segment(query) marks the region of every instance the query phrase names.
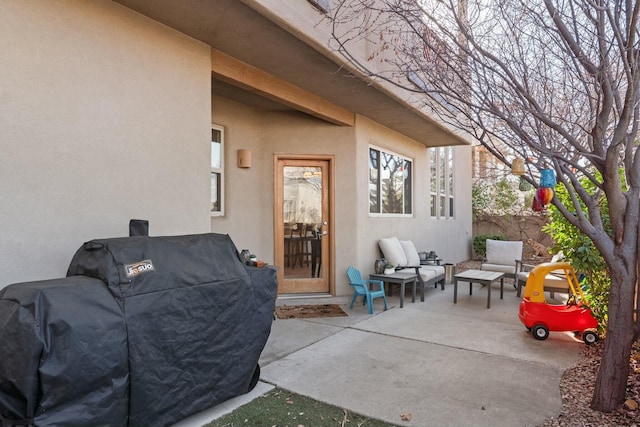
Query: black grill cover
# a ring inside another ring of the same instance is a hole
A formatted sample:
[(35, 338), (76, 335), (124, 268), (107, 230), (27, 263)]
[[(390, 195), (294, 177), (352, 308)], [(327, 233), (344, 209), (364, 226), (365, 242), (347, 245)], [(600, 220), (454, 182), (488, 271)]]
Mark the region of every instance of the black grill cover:
[(122, 313), (102, 281), (87, 277), (77, 276), (63, 279), (14, 284), (0, 290), (0, 419), (4, 419), (6, 425), (13, 425), (9, 420), (24, 420), (39, 426), (126, 426), (128, 413), (128, 377), (126, 329)]
[[(68, 271), (68, 281), (82, 274), (82, 280), (91, 280), (86, 276), (102, 279), (94, 288), (110, 293), (107, 303), (96, 303), (80, 299), (67, 301), (69, 329), (76, 330), (76, 305), (86, 304), (94, 322), (99, 323), (101, 310), (90, 309), (95, 305), (107, 305), (118, 313), (120, 330), (126, 329), (117, 357), (113, 355), (108, 368), (101, 366), (94, 374), (109, 381), (115, 381), (114, 371), (128, 376), (128, 423), (123, 423), (121, 416), (81, 423), (77, 425), (99, 425), (160, 426), (169, 425), (192, 414), (249, 391), (255, 384), (259, 372), (258, 360), (270, 332), (277, 286), (275, 269), (246, 267), (240, 260), (236, 249), (229, 236), (217, 234), (164, 237), (139, 236), (124, 238), (96, 240), (85, 243), (74, 256)], [(88, 405), (76, 405), (60, 414), (61, 424), (46, 422), (38, 425), (75, 425), (70, 421), (82, 414), (91, 413), (98, 406), (108, 406), (113, 398), (109, 395), (104, 402)], [(91, 353), (106, 333), (118, 329), (111, 327), (99, 329), (80, 328), (88, 333), (78, 338), (85, 346), (67, 350), (80, 353)], [(85, 381), (92, 381), (92, 367), (75, 360), (75, 370), (85, 370)], [(37, 367), (38, 361), (31, 358), (27, 366), (19, 366), (25, 373)], [(50, 305), (43, 303), (39, 309), (47, 318)], [(2, 409), (15, 407), (4, 403), (5, 396), (0, 396)], [(33, 332), (22, 339), (38, 341)], [(27, 389), (28, 401), (38, 391)], [(1, 309), (0, 326), (6, 322), (2, 318), (6, 310)], [(55, 335), (54, 331), (42, 330), (43, 335)], [(4, 351), (0, 350), (0, 363), (4, 364)], [(52, 397), (51, 408), (59, 402)], [(63, 364), (59, 370), (72, 368)], [(21, 325), (22, 333), (28, 327)]]

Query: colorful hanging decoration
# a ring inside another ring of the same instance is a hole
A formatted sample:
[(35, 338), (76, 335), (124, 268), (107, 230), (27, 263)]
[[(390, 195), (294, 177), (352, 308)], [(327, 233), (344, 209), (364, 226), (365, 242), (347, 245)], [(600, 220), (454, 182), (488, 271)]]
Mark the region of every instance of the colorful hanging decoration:
[(544, 207), (546, 205), (552, 200), (554, 193), (553, 189), (545, 187), (541, 187), (536, 190), (535, 200), (536, 198), (540, 204)]
[(542, 169), (541, 172), (540, 183), (540, 187), (553, 188), (556, 184), (556, 180), (554, 171), (551, 169)]
[(547, 204), (549, 204), (553, 198), (554, 194), (554, 188), (556, 184), (555, 171), (552, 169), (545, 168), (540, 170), (540, 186), (536, 190), (532, 205), (532, 211), (539, 212), (545, 209)]
[(525, 168), (524, 159), (520, 158), (515, 158), (512, 163), (511, 170), (512, 174), (521, 176), (525, 174)]
[(536, 197), (533, 198), (532, 206), (532, 210), (535, 212), (540, 212), (544, 210), (544, 206), (540, 204), (540, 203)]
[(524, 192), (529, 191), (532, 189), (532, 185), (523, 177), (525, 176), (520, 176), (519, 181), (519, 190)]

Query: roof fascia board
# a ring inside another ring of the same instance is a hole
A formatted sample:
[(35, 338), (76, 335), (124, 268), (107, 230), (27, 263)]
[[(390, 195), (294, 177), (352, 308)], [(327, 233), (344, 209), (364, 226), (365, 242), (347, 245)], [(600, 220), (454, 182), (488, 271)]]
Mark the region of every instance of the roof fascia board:
[(211, 67), (214, 77), (225, 82), (273, 100), (295, 109), (317, 117), (334, 124), (344, 126), (355, 126), (355, 114), (320, 97), (265, 72), (215, 49), (211, 49)]

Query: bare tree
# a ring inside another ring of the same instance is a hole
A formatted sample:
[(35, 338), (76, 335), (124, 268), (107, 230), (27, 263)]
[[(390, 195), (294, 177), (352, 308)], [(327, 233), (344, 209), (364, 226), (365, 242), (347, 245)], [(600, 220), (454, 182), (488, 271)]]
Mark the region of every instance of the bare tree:
[[(637, 154), (640, 98), (638, 88), (640, 72), (638, 37), (639, 2), (630, 0), (336, 0), (331, 13), (333, 47), (346, 58), (349, 66), (368, 76), (372, 84), (382, 81), (395, 85), (396, 90), (423, 100), (421, 107), (476, 139), (505, 164), (510, 165), (515, 156), (528, 160), (526, 179), (535, 185), (542, 168), (553, 168), (560, 184), (569, 190), (572, 203), (564, 206), (556, 197), (552, 202), (568, 220), (592, 240), (606, 261), (611, 275), (608, 327), (601, 364), (591, 405), (595, 409), (609, 412), (624, 401), (631, 346), (640, 333), (640, 322), (634, 311), (637, 306), (640, 182), (640, 158)], [(578, 182), (587, 177), (595, 191), (590, 191)], [(608, 201), (608, 210), (601, 210), (599, 201), (604, 194)], [(608, 235), (602, 224), (609, 217), (613, 231)], [(371, 53), (368, 57), (359, 56), (363, 46)]]

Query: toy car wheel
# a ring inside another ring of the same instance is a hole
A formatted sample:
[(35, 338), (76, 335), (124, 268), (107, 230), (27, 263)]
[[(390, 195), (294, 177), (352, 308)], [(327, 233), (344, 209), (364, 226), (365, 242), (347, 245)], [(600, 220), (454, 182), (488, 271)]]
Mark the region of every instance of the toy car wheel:
[(549, 335), (549, 330), (543, 325), (535, 325), (532, 329), (532, 333), (534, 337), (538, 340), (545, 340)]
[(582, 334), (582, 338), (585, 344), (589, 345), (593, 344), (599, 340), (598, 336), (595, 332), (591, 331), (586, 331)]

